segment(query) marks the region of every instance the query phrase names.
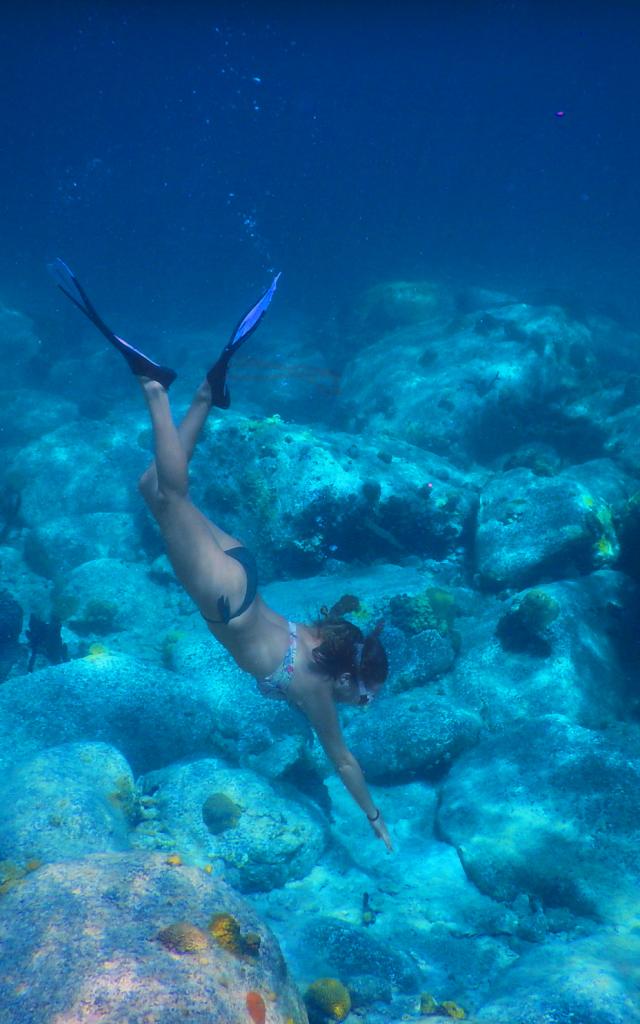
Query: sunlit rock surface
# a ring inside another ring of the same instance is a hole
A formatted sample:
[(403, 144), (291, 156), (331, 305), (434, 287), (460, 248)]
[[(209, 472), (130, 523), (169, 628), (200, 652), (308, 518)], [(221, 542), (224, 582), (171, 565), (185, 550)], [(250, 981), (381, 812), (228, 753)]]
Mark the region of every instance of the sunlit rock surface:
[[(276, 940), (247, 904), (228, 886), (197, 868), (169, 864), (163, 855), (139, 853), (99, 855), (41, 867), (3, 897), (0, 924), (3, 969), (0, 973), (0, 1023), (5, 1024), (52, 1024), (63, 1019), (83, 1021), (107, 1019), (114, 1024), (147, 1024), (151, 1015), (156, 1024), (173, 1024), (186, 1019), (200, 1024), (248, 1024), (247, 995), (257, 993), (272, 1024), (306, 1024), (306, 1013), (290, 979)], [(229, 926), (213, 935), (210, 926), (216, 914), (230, 915)]]
[(117, 750), (102, 743), (75, 743), (48, 748), (4, 773), (0, 782), (0, 861), (10, 861), (22, 866), (33, 861), (46, 862), (75, 858), (89, 853), (124, 850), (129, 848), (129, 832), (134, 819), (136, 799), (134, 781), (128, 764)]

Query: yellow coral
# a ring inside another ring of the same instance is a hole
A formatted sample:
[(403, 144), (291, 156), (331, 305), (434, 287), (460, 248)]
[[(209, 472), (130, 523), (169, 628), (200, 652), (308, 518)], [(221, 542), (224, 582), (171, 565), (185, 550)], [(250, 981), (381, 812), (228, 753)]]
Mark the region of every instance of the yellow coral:
[(250, 931), (242, 935), (239, 922), (231, 913), (222, 912), (214, 915), (209, 924), (209, 932), (220, 946), (237, 957), (257, 958), (260, 954), (261, 938), (259, 934)]
[(334, 1021), (343, 1021), (349, 1013), (351, 1008), (351, 1001), (348, 989), (336, 978), (321, 978), (313, 982), (308, 988), (304, 998), (310, 1015), (319, 1014)]
[(420, 997), (420, 1015), (432, 1015), (437, 1013), (438, 1009), (438, 1003), (432, 995), (428, 993), (422, 993)]
[(464, 1019), (466, 1015), (464, 1010), (452, 1001), (446, 1001), (441, 1004), (440, 1008), (450, 1017), (454, 1019)]
[(108, 656), (109, 652), (108, 648), (104, 645), (99, 643), (94, 643), (90, 645), (87, 656), (92, 659), (101, 658)]
[(216, 792), (209, 795), (202, 807), (202, 814), (203, 820), (209, 831), (214, 835), (218, 835), (236, 826), (243, 812), (243, 808), (235, 803), (232, 799), (222, 792)]
[(187, 922), (178, 922), (167, 927), (158, 933), (158, 939), (171, 951), (182, 954), (187, 953), (196, 953), (207, 949), (209, 945), (208, 935), (201, 929)]
[(603, 535), (597, 540), (595, 545), (596, 553), (599, 557), (607, 559), (612, 557), (615, 553), (613, 546), (610, 540)]
[(114, 789), (107, 797), (111, 805), (120, 810), (128, 817), (133, 819), (136, 809), (136, 799), (130, 779), (125, 775), (121, 775), (116, 780)]
[(243, 944), (240, 927), (239, 923), (233, 915), (222, 912), (214, 915), (209, 924), (209, 931), (218, 944), (223, 948), (234, 955), (239, 956), (243, 954)]

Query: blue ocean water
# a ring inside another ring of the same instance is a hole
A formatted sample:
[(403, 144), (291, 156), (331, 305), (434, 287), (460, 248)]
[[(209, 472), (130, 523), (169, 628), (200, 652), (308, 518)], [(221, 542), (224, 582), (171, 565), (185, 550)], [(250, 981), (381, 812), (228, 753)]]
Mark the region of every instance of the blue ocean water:
[[(71, 1021), (378, 1024), (430, 1018), (541, 1024), (640, 1022), (639, 876), (640, 308), (635, 251), (640, 228), (637, 58), (640, 12), (634, 4), (495, 2), (370, 4), (82, 3), (8, 5), (1, 19), (0, 358), (0, 1024)], [(174, 574), (136, 485), (154, 445), (139, 387), (120, 356), (55, 286), (45, 267), (58, 256), (69, 262), (110, 329), (179, 374), (169, 393), (178, 416), (250, 305), (283, 273), (265, 321), (230, 364), (231, 409), (210, 415), (192, 461), (191, 494), (204, 513), (255, 552), (263, 598), (289, 620), (309, 624), (326, 607), (369, 636), (379, 620), (391, 670), (384, 689), (365, 710), (338, 704), (345, 742), (361, 767), (395, 847), (387, 853), (299, 708), (264, 698), (213, 637)]]

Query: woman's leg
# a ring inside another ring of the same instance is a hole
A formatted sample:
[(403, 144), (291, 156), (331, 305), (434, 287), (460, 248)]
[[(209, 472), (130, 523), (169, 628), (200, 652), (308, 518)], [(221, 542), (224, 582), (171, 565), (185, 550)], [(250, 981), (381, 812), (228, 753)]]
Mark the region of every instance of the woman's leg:
[[(180, 473), (184, 472), (186, 485), (188, 486), (187, 469), (206, 419), (212, 407), (211, 390), (206, 379), (198, 389), (187, 412), (177, 428), (177, 434), (184, 453), (186, 464)], [(139, 480), (139, 488), (146, 501), (151, 505), (158, 493), (158, 475), (155, 458)], [(226, 548), (236, 545), (238, 541), (211, 522), (207, 520), (214, 536), (220, 546)], [(174, 453), (172, 448), (172, 458), (180, 459), (179, 453)], [(149, 406), (149, 399), (143, 383), (143, 390)]]
[(238, 541), (210, 522), (193, 504), (188, 495), (188, 462), (211, 405), (204, 388), (200, 388), (180, 428), (176, 428), (171, 413), (167, 391), (158, 383), (146, 378), (140, 378), (153, 426), (155, 449), (155, 461), (141, 478), (140, 489), (161, 529), (169, 558), (179, 580), (205, 616), (214, 620), (219, 619), (218, 601), (220, 597), (228, 597), (232, 609), (242, 603), (246, 587), (246, 574), (238, 562), (225, 554), (224, 548), (236, 546)]

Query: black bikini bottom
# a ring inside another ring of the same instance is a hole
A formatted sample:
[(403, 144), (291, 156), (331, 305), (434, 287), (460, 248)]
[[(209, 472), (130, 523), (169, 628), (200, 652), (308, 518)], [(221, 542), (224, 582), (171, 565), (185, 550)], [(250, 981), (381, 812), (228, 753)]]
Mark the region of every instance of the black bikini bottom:
[(226, 595), (219, 597), (218, 602), (219, 620), (212, 620), (203, 615), (206, 621), (213, 624), (227, 624), (233, 619), (238, 617), (249, 608), (256, 596), (258, 584), (257, 565), (253, 555), (245, 546), (238, 546), (225, 550), (225, 553), (239, 562), (245, 570), (247, 583), (244, 600), (237, 610), (231, 615), (229, 599)]

